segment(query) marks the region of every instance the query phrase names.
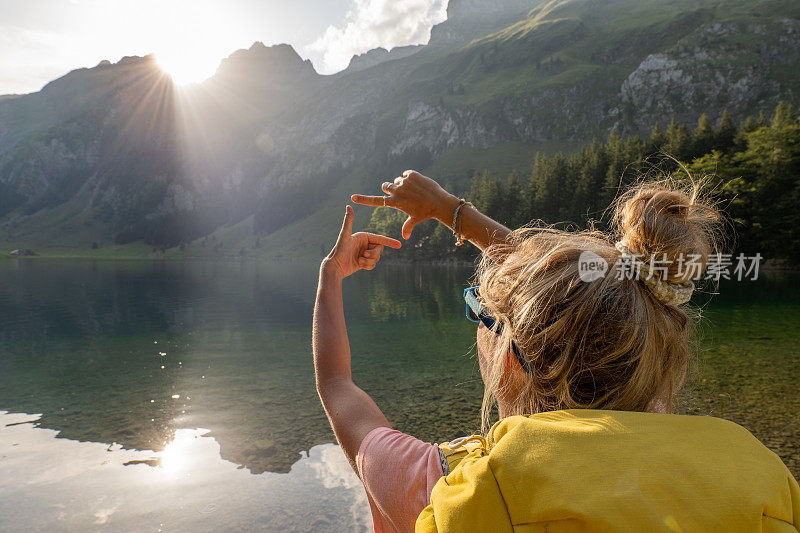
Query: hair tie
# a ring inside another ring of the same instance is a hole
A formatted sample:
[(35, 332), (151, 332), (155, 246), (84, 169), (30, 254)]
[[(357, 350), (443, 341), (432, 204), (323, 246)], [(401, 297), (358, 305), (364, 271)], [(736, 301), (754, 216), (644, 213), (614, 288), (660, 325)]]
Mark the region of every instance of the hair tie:
[(685, 303), (689, 301), (695, 288), (693, 281), (689, 280), (678, 283), (671, 282), (653, 272), (649, 264), (638, 259), (642, 254), (635, 254), (624, 240), (614, 244), (615, 248), (620, 252), (622, 261), (627, 261), (639, 268), (634, 268), (634, 271), (639, 275), (636, 277), (646, 285), (657, 299), (666, 305), (671, 306), (677, 306)]

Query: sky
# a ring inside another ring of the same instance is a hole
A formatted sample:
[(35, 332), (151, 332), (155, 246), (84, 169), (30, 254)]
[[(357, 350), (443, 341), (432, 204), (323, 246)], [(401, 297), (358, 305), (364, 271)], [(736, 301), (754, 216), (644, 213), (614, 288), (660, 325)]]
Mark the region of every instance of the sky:
[(76, 68), (91, 67), (106, 59), (115, 62), (124, 56), (154, 53), (160, 64), (179, 83), (198, 81), (213, 75), (220, 60), (241, 48), (249, 48), (256, 40), (267, 44), (290, 43), (304, 59), (310, 59), (319, 73), (330, 74), (345, 68), (352, 56), (379, 47), (387, 48), (428, 42), (431, 26), (446, 19), (446, 0), (17, 0), (0, 0), (0, 95), (37, 91), (48, 82)]

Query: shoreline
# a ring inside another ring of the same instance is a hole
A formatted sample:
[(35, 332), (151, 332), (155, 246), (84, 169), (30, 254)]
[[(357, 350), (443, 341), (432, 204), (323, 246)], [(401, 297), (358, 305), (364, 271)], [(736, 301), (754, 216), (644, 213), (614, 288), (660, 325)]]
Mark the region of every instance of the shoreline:
[[(75, 260), (108, 261), (172, 262), (176, 263), (185, 262), (255, 262), (296, 263), (321, 263), (324, 257), (289, 257), (280, 255), (272, 256), (189, 256), (177, 257), (173, 256), (149, 257), (144, 256), (72, 255), (42, 254), (23, 256), (13, 256), (9, 254), (0, 254), (0, 260)], [(404, 265), (470, 267), (476, 267), (476, 262), (457, 260), (420, 261), (387, 259), (381, 259), (380, 264), (397, 266)]]
[[(169, 256), (164, 254), (132, 255), (120, 255), (88, 254), (84, 255), (72, 254), (62, 254), (37, 253), (33, 255), (13, 255), (5, 253), (0, 254), (0, 260), (68, 260), (166, 262), (264, 262), (287, 263), (320, 263), (324, 258), (294, 256), (288, 257), (281, 254), (269, 256)], [(477, 267), (477, 261), (468, 261), (453, 259), (416, 261), (405, 259), (381, 259), (380, 264), (396, 266), (426, 266), (449, 267)], [(800, 272), (800, 265), (789, 265), (782, 263), (777, 264), (768, 260), (758, 268), (760, 272)]]

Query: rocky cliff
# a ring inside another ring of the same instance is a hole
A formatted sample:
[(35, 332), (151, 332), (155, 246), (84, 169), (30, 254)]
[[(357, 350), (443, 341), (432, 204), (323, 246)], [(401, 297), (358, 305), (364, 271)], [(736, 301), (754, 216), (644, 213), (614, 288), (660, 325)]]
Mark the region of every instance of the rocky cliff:
[(404, 58), (419, 50), (423, 45), (411, 45), (409, 46), (395, 47), (390, 51), (383, 48), (378, 48), (352, 57), (347, 67), (341, 74), (347, 74), (356, 72), (370, 68), (387, 61)]
[(631, 125), (637, 129), (643, 129), (658, 121), (664, 122), (668, 117), (683, 121), (696, 120), (697, 109), (719, 110), (724, 107), (736, 112), (740, 116), (773, 106), (782, 101), (796, 101), (798, 87), (784, 77), (800, 65), (800, 21), (794, 19), (776, 18), (758, 23), (736, 22), (715, 22), (704, 25), (664, 51), (648, 55), (622, 83), (619, 99), (622, 104), (631, 106)]

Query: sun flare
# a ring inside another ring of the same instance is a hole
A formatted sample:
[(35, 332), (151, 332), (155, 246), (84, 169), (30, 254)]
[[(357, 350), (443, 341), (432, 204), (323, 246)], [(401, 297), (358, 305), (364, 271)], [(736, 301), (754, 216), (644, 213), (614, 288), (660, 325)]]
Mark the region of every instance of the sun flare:
[(193, 458), (191, 448), (194, 442), (194, 438), (203, 434), (191, 429), (178, 429), (173, 440), (160, 452), (161, 466), (167, 474), (178, 474), (185, 470), (191, 463)]
[(160, 4), (158, 17), (149, 18), (150, 51), (153, 52), (160, 67), (179, 85), (184, 85), (203, 81), (213, 76), (221, 61), (238, 48), (249, 46), (249, 41), (234, 30), (240, 26), (236, 9), (220, 9), (218, 5), (202, 0), (191, 1), (183, 0)]
[(201, 51), (193, 50), (180, 50), (156, 52), (156, 59), (159, 65), (173, 80), (177, 85), (185, 85), (204, 81), (214, 74), (219, 63), (219, 58), (214, 55), (205, 55)]

